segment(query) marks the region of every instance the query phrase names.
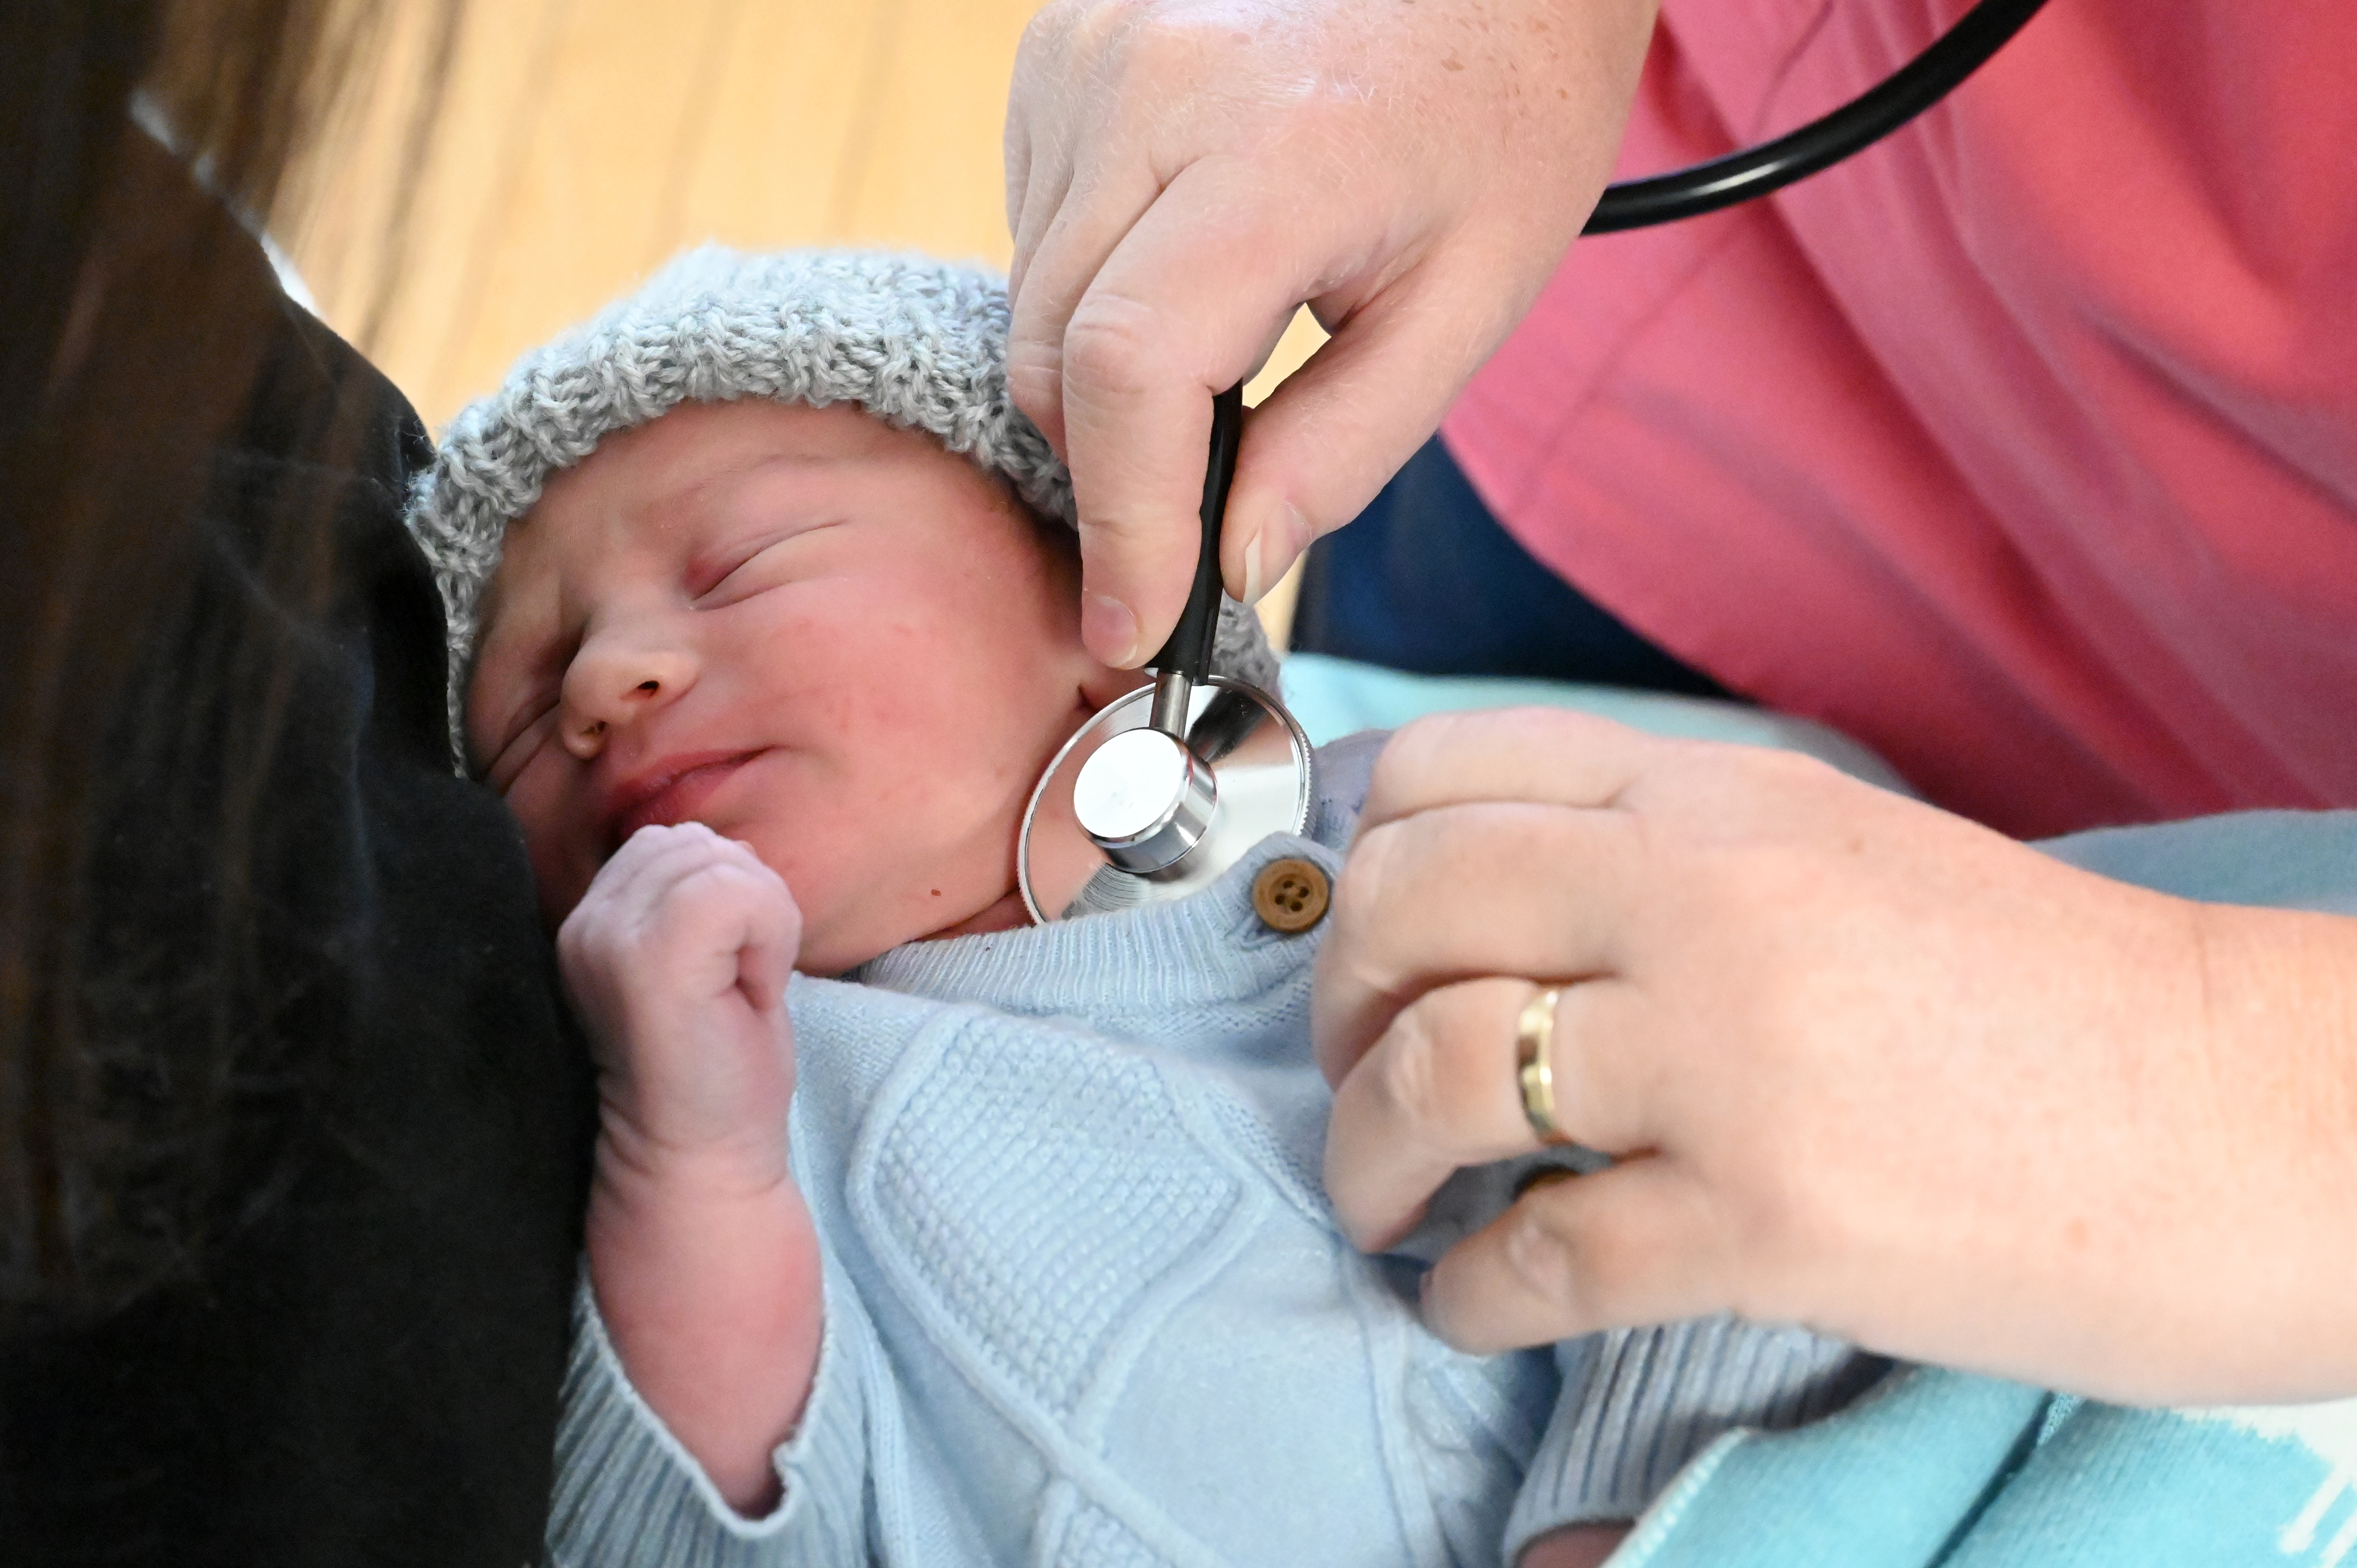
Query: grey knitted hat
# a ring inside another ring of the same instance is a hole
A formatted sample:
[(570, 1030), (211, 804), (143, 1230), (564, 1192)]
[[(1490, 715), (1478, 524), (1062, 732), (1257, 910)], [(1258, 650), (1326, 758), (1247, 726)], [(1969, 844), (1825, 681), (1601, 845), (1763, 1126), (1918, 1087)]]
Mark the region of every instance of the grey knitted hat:
[[(912, 255), (830, 250), (749, 255), (712, 245), (679, 256), (635, 293), (519, 361), (498, 392), (463, 409), (447, 429), (434, 465), (412, 490), (407, 522), (432, 564), (447, 615), (453, 732), (478, 634), (480, 599), (499, 564), (506, 528), (537, 501), (550, 475), (582, 462), (606, 435), (651, 422), (681, 403), (758, 397), (822, 407), (846, 401), (896, 424), (931, 433), (946, 448), (1006, 478), (1032, 510), (1070, 524), (1074, 518), (1069, 476), (1036, 427), (1012, 404), (1005, 381), (1005, 351), (1009, 313), (1003, 280), (985, 271)], [(1254, 614), (1232, 600), (1223, 602), (1213, 661), (1218, 672), (1272, 688), (1276, 664)]]

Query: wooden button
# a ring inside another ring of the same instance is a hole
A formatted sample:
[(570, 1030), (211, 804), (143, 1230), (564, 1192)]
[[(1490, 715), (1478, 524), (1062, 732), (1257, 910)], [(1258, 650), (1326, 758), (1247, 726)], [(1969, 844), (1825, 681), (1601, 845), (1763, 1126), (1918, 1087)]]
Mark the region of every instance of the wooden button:
[(1315, 863), (1298, 858), (1281, 858), (1269, 863), (1256, 876), (1253, 890), (1254, 907), (1260, 918), (1271, 929), (1289, 934), (1308, 930), (1321, 919), (1330, 902), (1330, 886), (1326, 874)]

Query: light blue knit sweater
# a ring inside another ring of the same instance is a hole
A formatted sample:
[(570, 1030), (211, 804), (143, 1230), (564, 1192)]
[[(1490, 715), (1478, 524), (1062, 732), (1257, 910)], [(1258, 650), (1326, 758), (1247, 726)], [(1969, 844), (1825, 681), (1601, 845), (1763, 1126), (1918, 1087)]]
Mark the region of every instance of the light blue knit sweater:
[[(1615, 1568), (2190, 1568), (2216, 1563), (2357, 1564), (2357, 1402), (2269, 1411), (2127, 1411), (1932, 1369), (1906, 1369), (1852, 1399), (1879, 1367), (1802, 1333), (1705, 1321), (1481, 1361), (1451, 1354), (1415, 1325), (1407, 1262), (1360, 1259), (1332, 1231), (1317, 1185), (1325, 1092), (1306, 1058), (1308, 961), (1317, 938), (1270, 933), (1249, 912), (1250, 878), (1274, 854), (1302, 854), (1332, 868), (1351, 813), (1329, 799), (1312, 843), (1277, 839), (1193, 900), (1052, 929), (900, 949), (872, 966), (865, 985), (797, 982), (791, 996), (802, 1054), (794, 1159), (828, 1248), (827, 1325), (819, 1375), (801, 1431), (777, 1452), (785, 1498), (767, 1519), (736, 1518), (624, 1380), (586, 1295), (562, 1434), (551, 1549), (563, 1564), (1489, 1564), (1553, 1523), (1647, 1512)], [(2357, 913), (2357, 813), (2261, 814), (2084, 835), (2044, 847), (2088, 869), (2197, 898)], [(1512, 1173), (1491, 1173), (1453, 1189), (1425, 1252), (1501, 1201)], [(1328, 754), (1342, 800), (1356, 801), (1366, 758), (1345, 744)]]
[[(1482, 1360), (1455, 1354), (1422, 1330), (1414, 1313), (1415, 1263), (1361, 1257), (1333, 1228), (1318, 1179), (1328, 1094), (1308, 1048), (1308, 973), (1320, 932), (1281, 936), (1253, 915), (1250, 883), (1268, 859), (1293, 854), (1337, 868), (1374, 752), (1372, 736), (1326, 748), (1313, 837), (1272, 839), (1208, 890), (1183, 902), (1037, 929), (906, 946), (868, 965), (858, 984), (797, 979), (791, 992), (799, 1060), (791, 1154), (825, 1247), (827, 1322), (818, 1376), (799, 1433), (777, 1452), (785, 1496), (766, 1519), (737, 1518), (626, 1383), (586, 1291), (561, 1441), (553, 1551), (563, 1564), (1497, 1564), (1540, 1530), (1582, 1519), (1632, 1518), (1691, 1455), (1732, 1426), (1785, 1427), (1845, 1403), (1881, 1366), (1804, 1332), (1710, 1321)], [(1517, 1172), (1502, 1169), (1459, 1181), (1411, 1249), (1428, 1255), (1504, 1205)]]

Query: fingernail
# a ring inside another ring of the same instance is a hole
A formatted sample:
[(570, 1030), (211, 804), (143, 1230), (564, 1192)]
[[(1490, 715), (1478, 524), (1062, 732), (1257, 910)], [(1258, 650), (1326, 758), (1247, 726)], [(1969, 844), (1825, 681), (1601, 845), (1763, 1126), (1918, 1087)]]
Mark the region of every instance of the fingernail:
[(1287, 503), (1255, 536), (1246, 550), (1245, 604), (1255, 604), (1275, 585), (1310, 541), (1308, 522), (1298, 509)]
[(1116, 668), (1127, 668), (1136, 663), (1137, 622), (1130, 607), (1119, 599), (1105, 595), (1091, 594), (1084, 597), (1081, 627), (1083, 644), (1097, 658)]

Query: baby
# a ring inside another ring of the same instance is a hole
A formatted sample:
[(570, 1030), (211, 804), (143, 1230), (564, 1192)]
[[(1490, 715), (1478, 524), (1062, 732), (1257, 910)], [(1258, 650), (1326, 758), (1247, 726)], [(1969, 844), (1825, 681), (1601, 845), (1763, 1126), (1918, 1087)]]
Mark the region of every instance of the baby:
[[(593, 323), (524, 360), (500, 392), (460, 415), (411, 514), (448, 600), (468, 765), (505, 796), (522, 829), (571, 994), (599, 1054), (604, 1109), (552, 1542), (560, 1562), (1535, 1563), (1609, 1541), (1575, 1527), (1632, 1518), (1686, 1458), (1731, 1424), (1789, 1424), (1843, 1402), (1877, 1368), (1806, 1333), (1706, 1322), (1484, 1359), (1455, 1354), (1419, 1326), (1411, 1257), (1362, 1258), (1337, 1232), (1317, 1186), (1326, 1094), (1308, 1046), (1308, 983), (1319, 930), (1281, 930), (1254, 914), (1254, 880), (1278, 857), (1338, 873), (1377, 737), (1327, 747), (1310, 832), (1270, 839), (1204, 891), (1178, 901), (1032, 929), (1015, 889), (1016, 836), (1033, 782), (1085, 718), (1139, 681), (1082, 649), (1068, 481), (1004, 390), (1005, 296), (990, 276), (913, 258), (832, 253), (748, 258), (714, 249), (685, 257)], [(1512, 1171), (1461, 1177), (1410, 1251), (1426, 1258), (1502, 1204)], [(1225, 606), (1216, 667), (1265, 685), (1274, 665), (1249, 611)]]

